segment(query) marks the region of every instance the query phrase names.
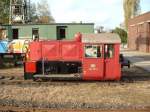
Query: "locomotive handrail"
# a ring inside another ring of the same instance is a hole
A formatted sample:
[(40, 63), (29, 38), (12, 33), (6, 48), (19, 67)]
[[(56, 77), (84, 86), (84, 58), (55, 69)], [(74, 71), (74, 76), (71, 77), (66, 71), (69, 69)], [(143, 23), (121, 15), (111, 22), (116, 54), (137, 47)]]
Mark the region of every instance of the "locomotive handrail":
[[(22, 48), (22, 52), (24, 52), (24, 53), (28, 52), (28, 48), (27, 45), (29, 45), (30, 41), (29, 40), (25, 40)], [(26, 42), (27, 42), (27, 43), (26, 44)]]
[(45, 74), (45, 69), (44, 64), (45, 66), (44, 58), (42, 58), (42, 72), (44, 76)]

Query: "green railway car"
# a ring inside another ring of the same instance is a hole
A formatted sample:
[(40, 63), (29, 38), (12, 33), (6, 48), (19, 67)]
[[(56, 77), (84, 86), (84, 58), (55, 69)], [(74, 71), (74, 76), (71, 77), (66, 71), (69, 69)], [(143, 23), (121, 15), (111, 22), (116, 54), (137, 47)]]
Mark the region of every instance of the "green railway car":
[(35, 37), (39, 37), (41, 39), (51, 39), (56, 40), (69, 39), (73, 39), (74, 35), (78, 32), (85, 33), (94, 33), (94, 23), (54, 23), (50, 24), (21, 24), (7, 25), (3, 25), (1, 26), (7, 29), (7, 34), (9, 39), (34, 39)]

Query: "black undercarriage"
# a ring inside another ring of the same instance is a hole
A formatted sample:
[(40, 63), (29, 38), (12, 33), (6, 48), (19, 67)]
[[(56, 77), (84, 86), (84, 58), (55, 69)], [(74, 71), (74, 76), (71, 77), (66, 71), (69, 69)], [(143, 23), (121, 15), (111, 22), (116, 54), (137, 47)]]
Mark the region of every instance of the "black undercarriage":
[(43, 61), (45, 62), (41, 61), (38, 61), (36, 64), (36, 73), (32, 74), (33, 73), (26, 73), (26, 71), (24, 75), (25, 79), (31, 79), (35, 76), (43, 77), (47, 76), (45, 77), (52, 77), (50, 76), (55, 77), (56, 75), (56, 77), (60, 76), (60, 77), (62, 76), (63, 77), (67, 76), (65, 77), (70, 76), (68, 77), (72, 76), (67, 74), (75, 74), (82, 73), (82, 63), (78, 61), (66, 61), (68, 62), (64, 61)]

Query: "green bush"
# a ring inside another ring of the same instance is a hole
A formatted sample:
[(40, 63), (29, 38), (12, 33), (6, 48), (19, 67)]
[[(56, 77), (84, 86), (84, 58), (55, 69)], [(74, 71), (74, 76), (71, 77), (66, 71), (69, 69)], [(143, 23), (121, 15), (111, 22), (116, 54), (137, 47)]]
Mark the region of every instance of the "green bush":
[(128, 36), (126, 31), (124, 29), (116, 27), (116, 28), (111, 32), (116, 33), (120, 36), (121, 40), (122, 43), (125, 44), (127, 43), (127, 36)]

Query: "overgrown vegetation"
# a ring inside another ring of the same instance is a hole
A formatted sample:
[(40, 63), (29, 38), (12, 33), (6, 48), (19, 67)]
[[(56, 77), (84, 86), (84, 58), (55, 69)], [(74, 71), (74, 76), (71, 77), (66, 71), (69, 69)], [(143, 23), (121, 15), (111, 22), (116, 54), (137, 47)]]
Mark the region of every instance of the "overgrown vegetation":
[(122, 43), (125, 44), (127, 43), (127, 32), (123, 29), (116, 27), (113, 31), (113, 33), (116, 33), (120, 36), (121, 40)]
[(31, 4), (31, 19), (33, 23), (54, 23), (55, 21), (51, 14), (50, 10), (50, 6), (48, 5), (47, 0), (42, 0), (36, 4), (34, 3)]
[(9, 4), (10, 0), (0, 0), (0, 23), (8, 23), (9, 21)]

